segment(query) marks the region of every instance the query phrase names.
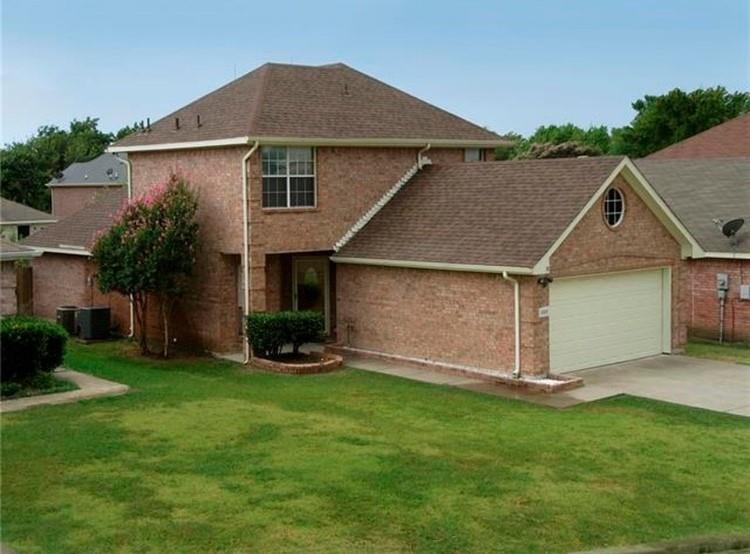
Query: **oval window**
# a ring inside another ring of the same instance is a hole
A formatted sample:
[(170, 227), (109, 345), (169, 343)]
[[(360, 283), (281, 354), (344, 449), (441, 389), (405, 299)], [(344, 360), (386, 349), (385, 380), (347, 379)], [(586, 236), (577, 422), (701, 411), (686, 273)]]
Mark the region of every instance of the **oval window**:
[(609, 227), (613, 228), (619, 225), (622, 221), (625, 209), (623, 193), (618, 189), (613, 187), (607, 190), (603, 200), (603, 214), (605, 221)]

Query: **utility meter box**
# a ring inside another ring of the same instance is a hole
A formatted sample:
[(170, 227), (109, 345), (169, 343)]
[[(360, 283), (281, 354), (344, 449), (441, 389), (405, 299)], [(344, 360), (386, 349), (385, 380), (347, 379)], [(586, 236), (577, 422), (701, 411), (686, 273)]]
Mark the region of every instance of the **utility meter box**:
[(716, 286), (717, 290), (722, 291), (728, 290), (729, 286), (729, 277), (727, 273), (716, 273)]

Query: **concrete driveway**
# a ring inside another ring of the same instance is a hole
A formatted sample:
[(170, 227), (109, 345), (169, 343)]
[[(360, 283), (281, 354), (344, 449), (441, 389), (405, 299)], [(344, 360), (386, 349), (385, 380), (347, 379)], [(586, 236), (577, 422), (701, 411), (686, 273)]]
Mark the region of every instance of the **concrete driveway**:
[(563, 407), (600, 399), (622, 393), (652, 399), (750, 417), (750, 365), (746, 365), (674, 355), (666, 355), (579, 371), (573, 374), (584, 378), (584, 387), (563, 393), (555, 396), (554, 404)]

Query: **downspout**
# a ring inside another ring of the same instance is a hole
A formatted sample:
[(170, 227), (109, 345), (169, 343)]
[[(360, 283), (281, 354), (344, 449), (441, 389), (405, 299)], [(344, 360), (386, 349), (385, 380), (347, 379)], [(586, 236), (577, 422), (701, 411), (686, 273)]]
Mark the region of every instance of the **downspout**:
[(425, 153), (431, 149), (431, 144), (429, 143), (419, 150), (417, 156), (417, 161), (418, 167), (421, 171), (425, 163), (422, 157)]
[(251, 148), (242, 158), (242, 194), (243, 216), (243, 251), (242, 255), (243, 271), (243, 323), (242, 321), (244, 336), (243, 342), (244, 358), (243, 363), (246, 364), (251, 360), (251, 350), (246, 329), (246, 319), (250, 312), (250, 287), (249, 278), (250, 234), (249, 229), (250, 221), (249, 212), (250, 208), (249, 204), (250, 192), (248, 189), (248, 177), (247, 162), (259, 147), (259, 141), (256, 140)]
[[(117, 156), (119, 161), (125, 165), (127, 174), (126, 183), (127, 197), (129, 202), (132, 198), (132, 184), (131, 180), (132, 170), (131, 162), (127, 159), (124, 159)], [(128, 338), (133, 338), (135, 334), (134, 311), (133, 295), (129, 295), (129, 309), (130, 329), (128, 334)]]
[(514, 378), (519, 378), (521, 373), (521, 348), (520, 293), (520, 286), (518, 280), (509, 276), (508, 271), (503, 271), (502, 275), (503, 279), (512, 283), (514, 288), (514, 328), (515, 332), (514, 353), (514, 370), (512, 374)]

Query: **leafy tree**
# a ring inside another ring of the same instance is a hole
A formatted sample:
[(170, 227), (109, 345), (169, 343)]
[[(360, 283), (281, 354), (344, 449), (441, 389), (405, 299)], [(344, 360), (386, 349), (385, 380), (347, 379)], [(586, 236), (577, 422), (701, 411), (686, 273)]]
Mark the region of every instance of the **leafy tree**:
[(49, 210), (50, 205), (49, 189), (45, 186), (57, 174), (74, 162), (86, 161), (100, 155), (111, 141), (137, 130), (137, 126), (123, 128), (114, 135), (98, 130), (98, 119), (88, 117), (83, 120), (72, 120), (67, 131), (56, 126), (43, 126), (38, 129), (35, 135), (23, 142), (13, 142), (0, 149), (0, 174), (2, 178), (2, 193), (5, 197), (42, 210)]
[(571, 140), (558, 144), (549, 142), (547, 143), (536, 143), (532, 144), (529, 150), (519, 157), (521, 158), (538, 159), (561, 158), (570, 158), (584, 156), (598, 156), (603, 153), (596, 147), (581, 143), (581, 142)]
[[(529, 138), (520, 138), (513, 149), (508, 154), (508, 158), (573, 157), (580, 155), (586, 155), (595, 156), (607, 153), (610, 147), (610, 135), (606, 126), (594, 126), (584, 129), (571, 123), (560, 125), (554, 125), (540, 126)], [(559, 145), (566, 145), (565, 147), (554, 148)]]
[(746, 92), (728, 92), (724, 87), (718, 86), (713, 88), (699, 89), (689, 92), (676, 89), (659, 96), (647, 95), (631, 104), (637, 113), (630, 125), (614, 130), (612, 138), (612, 152), (633, 157), (642, 157), (673, 144), (737, 116), (750, 111), (750, 94)]
[(192, 273), (195, 262), (199, 228), (195, 218), (198, 205), (197, 198), (183, 178), (172, 175), (166, 183), (155, 185), (143, 196), (131, 200), (116, 217), (113, 226), (98, 238), (92, 250), (94, 259), (98, 266), (97, 279), (99, 288), (104, 292), (114, 291), (132, 297), (136, 321), (140, 331), (139, 342), (142, 353), (148, 354), (148, 307), (150, 298), (155, 297), (160, 301), (163, 329), (163, 356), (168, 356), (169, 334), (169, 318), (174, 304), (187, 291), (187, 282)]

